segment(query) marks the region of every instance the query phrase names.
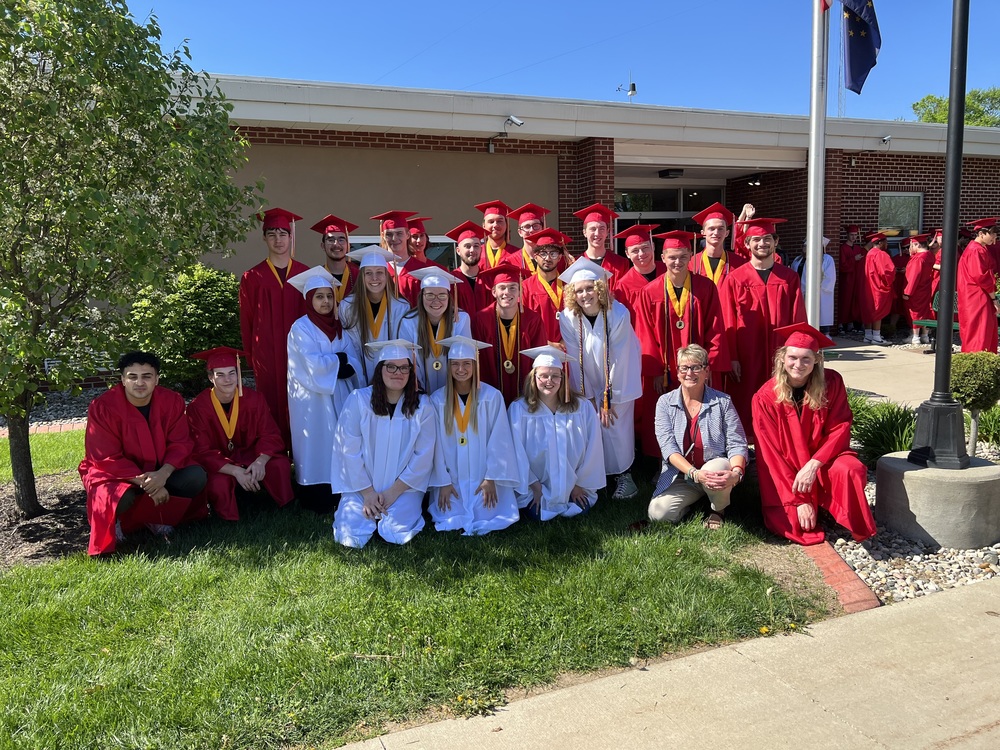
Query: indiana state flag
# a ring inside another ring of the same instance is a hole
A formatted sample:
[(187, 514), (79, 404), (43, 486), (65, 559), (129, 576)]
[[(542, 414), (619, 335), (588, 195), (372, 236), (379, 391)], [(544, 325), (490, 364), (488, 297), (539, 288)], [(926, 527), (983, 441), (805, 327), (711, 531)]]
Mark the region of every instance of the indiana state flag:
[(845, 87), (859, 95), (872, 68), (876, 65), (876, 61), (881, 45), (881, 38), (873, 0), (841, 0), (844, 8), (843, 26), (845, 57)]

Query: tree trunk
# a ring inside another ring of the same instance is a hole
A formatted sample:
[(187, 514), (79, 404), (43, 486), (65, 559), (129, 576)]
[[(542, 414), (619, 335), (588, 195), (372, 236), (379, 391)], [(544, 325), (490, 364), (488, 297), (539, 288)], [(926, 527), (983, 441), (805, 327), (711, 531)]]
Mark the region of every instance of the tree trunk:
[(31, 400), (29, 393), (24, 415), (20, 416), (5, 415), (8, 424), (10, 453), (13, 479), (15, 488), (15, 502), (18, 515), (26, 519), (33, 518), (46, 512), (45, 508), (38, 503), (38, 498), (30, 451), (28, 414), (30, 413)]
[(978, 439), (978, 421), (980, 413), (980, 409), (971, 409), (971, 420), (969, 441), (967, 449), (967, 452), (970, 457), (975, 457), (976, 455)]

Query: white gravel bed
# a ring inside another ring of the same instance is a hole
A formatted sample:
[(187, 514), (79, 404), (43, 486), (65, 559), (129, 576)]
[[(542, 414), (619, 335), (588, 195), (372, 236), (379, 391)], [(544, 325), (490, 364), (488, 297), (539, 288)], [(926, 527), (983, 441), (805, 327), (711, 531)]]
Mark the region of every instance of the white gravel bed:
[[(54, 392), (45, 394), (43, 403), (33, 407), (29, 419), (30, 425), (53, 424), (63, 424), (85, 419), (90, 402), (99, 395), (105, 392), (104, 388), (86, 388), (76, 395), (71, 395), (67, 392)], [(7, 427), (6, 420), (0, 416), (0, 427)]]
[[(1000, 576), (1000, 544), (973, 550), (959, 550), (927, 545), (904, 538), (879, 525), (876, 534), (873, 538), (860, 543), (853, 541), (844, 529), (829, 533), (827, 538), (839, 554), (883, 603), (889, 604), (919, 597), (939, 591)], [(980, 442), (976, 455), (1000, 463), (1000, 449)], [(875, 471), (869, 471), (866, 495), (871, 505), (875, 503)]]

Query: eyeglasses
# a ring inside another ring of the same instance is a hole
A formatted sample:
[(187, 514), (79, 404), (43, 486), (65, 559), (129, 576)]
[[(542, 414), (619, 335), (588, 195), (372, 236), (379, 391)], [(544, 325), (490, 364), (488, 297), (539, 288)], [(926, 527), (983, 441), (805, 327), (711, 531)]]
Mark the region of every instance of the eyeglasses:
[(345, 237), (326, 236), (325, 241), (329, 243), (340, 244), (346, 244), (349, 240)]
[(705, 365), (699, 365), (681, 365), (677, 368), (679, 373), (691, 373), (696, 374), (701, 372), (705, 369)]
[(391, 364), (384, 364), (384, 370), (390, 374), (410, 374), (412, 367), (410, 364), (399, 365)]
[(562, 251), (556, 250), (547, 250), (549, 251), (536, 250), (535, 255), (542, 257), (556, 257), (562, 255)]
[(407, 234), (406, 230), (388, 230), (383, 233), (387, 241), (388, 240), (403, 239)]
[(535, 222), (533, 223), (526, 223), (519, 226), (519, 231), (526, 233), (532, 233), (541, 229), (542, 229), (542, 222)]
[(552, 373), (550, 374), (536, 373), (536, 378), (540, 381), (561, 381), (564, 376), (560, 373)]
[(448, 301), (449, 297), (449, 293), (445, 292), (439, 293), (428, 292), (424, 292), (422, 295), (423, 299), (429, 301), (440, 301), (444, 302)]

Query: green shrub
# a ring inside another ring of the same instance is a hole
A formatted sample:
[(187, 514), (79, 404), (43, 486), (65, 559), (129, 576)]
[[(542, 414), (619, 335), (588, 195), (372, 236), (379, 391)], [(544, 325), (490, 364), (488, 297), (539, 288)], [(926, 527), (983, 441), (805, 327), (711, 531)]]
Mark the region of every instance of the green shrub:
[(995, 446), (1000, 445), (1000, 405), (994, 405), (993, 407), (981, 411), (978, 418), (978, 439)]
[(880, 457), (888, 453), (908, 450), (912, 449), (915, 427), (915, 410), (893, 402), (870, 403), (870, 409), (863, 414), (860, 420), (856, 418), (853, 426), (852, 435), (862, 445), (859, 453), (861, 460), (870, 467), (874, 467)]
[(179, 273), (166, 288), (159, 286), (144, 287), (138, 294), (128, 318), (126, 336), (130, 347), (155, 352), (162, 362), (161, 383), (192, 396), (207, 386), (204, 361), (189, 359), (192, 353), (219, 346), (241, 347), (238, 292), (240, 280), (232, 273), (197, 264), (189, 270)]
[(867, 420), (871, 413), (874, 404), (869, 397), (862, 394), (856, 391), (848, 389), (848, 403), (853, 415), (852, 432), (852, 437), (858, 440), (857, 433), (859, 424)]
[(992, 408), (1000, 399), (1000, 355), (988, 352), (958, 353), (952, 357), (951, 383), (954, 396), (965, 409), (973, 412)]

